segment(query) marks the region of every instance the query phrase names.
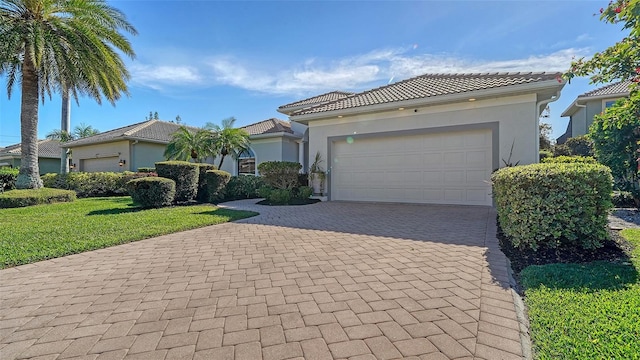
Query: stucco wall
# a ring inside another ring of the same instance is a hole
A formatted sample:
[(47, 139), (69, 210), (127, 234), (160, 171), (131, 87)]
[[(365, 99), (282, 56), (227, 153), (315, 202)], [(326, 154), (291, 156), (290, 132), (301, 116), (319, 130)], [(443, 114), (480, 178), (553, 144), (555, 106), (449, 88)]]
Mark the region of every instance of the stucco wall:
[[(309, 121), (309, 156), (314, 156), (318, 150), (327, 161), (327, 137), (355, 134), (378, 133), (392, 131), (456, 126), (470, 124), (499, 122), (498, 138), (499, 158), (502, 165), (502, 159), (508, 160), (512, 143), (514, 144), (511, 159), (512, 163), (528, 164), (538, 162), (538, 125), (539, 121), (536, 117), (536, 98), (535, 94), (525, 95), (478, 101), (428, 107), (410, 108), (401, 111), (399, 110), (318, 120)], [(332, 160), (326, 162), (328, 167)]]
[(138, 142), (137, 144), (131, 143), (131, 164), (127, 164), (129, 169), (136, 172), (138, 168), (145, 167), (155, 167), (155, 163), (166, 160), (164, 156), (164, 152), (166, 148), (166, 145), (146, 142)]
[[(129, 140), (124, 141), (76, 147), (72, 148), (72, 162), (78, 165), (74, 171), (83, 171), (82, 166), (83, 160), (107, 157), (112, 157), (116, 156), (127, 161), (127, 165), (119, 168), (120, 171), (130, 170), (131, 161), (130, 160), (130, 153)], [(105, 169), (107, 172), (109, 169)]]
[[(60, 173), (60, 159), (50, 158), (39, 158), (38, 160), (39, 172), (41, 175), (49, 173)], [(10, 164), (15, 168), (19, 168), (21, 164), (21, 158), (7, 158), (0, 161), (1, 162), (6, 162)]]
[[(259, 164), (266, 161), (298, 161), (298, 144), (293, 140), (280, 137), (273, 137), (275, 138), (255, 139), (251, 140), (250, 148), (252, 149), (256, 157), (256, 169)], [(238, 172), (237, 165), (237, 161), (230, 156), (226, 156), (224, 160), (221, 170), (226, 171), (235, 176)], [(214, 164), (218, 165), (220, 159), (216, 158)]]

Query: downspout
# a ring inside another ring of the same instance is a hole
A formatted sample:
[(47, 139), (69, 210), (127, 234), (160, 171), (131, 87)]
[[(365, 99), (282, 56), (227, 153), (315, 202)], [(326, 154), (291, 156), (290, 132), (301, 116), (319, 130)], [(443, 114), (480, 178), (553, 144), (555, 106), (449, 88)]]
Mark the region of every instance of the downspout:
[(539, 162), (540, 154), (539, 156), (540, 138), (540, 122), (539, 120), (542, 112), (547, 105), (552, 102), (556, 101), (560, 98), (561, 94), (561, 90), (558, 90), (555, 96), (552, 96), (551, 98), (539, 101), (536, 104), (536, 121), (537, 125), (536, 130), (536, 149), (537, 157), (536, 161)]

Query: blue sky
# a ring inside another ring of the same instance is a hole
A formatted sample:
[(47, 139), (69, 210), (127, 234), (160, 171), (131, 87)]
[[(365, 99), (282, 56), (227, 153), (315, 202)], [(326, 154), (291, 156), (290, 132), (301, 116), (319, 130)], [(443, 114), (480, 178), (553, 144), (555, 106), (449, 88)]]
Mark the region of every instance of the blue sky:
[[(243, 1), (123, 1), (109, 1), (124, 12), (140, 34), (130, 38), (137, 57), (127, 61), (132, 77), (129, 84), (131, 96), (118, 101), (115, 107), (105, 102), (102, 106), (85, 97), (72, 104), (72, 127), (84, 123), (103, 131), (143, 121), (150, 111), (157, 111), (163, 120), (173, 120), (178, 114), (187, 125), (198, 126), (235, 116), (239, 127), (273, 117), (287, 119), (275, 110), (278, 106), (331, 90), (360, 91), (426, 73), (451, 73), (525, 71), (562, 71), (568, 68), (572, 57), (588, 56), (611, 45), (624, 36), (621, 28), (600, 22), (595, 14), (607, 1)], [(0, 147), (20, 142), (20, 92), (17, 86), (11, 99), (7, 99), (5, 78), (0, 78)], [(568, 119), (560, 117), (561, 112), (579, 95), (595, 87), (586, 79), (575, 79), (565, 87), (560, 100), (551, 104), (551, 122), (555, 138), (564, 132)], [(55, 96), (40, 106), (39, 138), (60, 127), (60, 99)]]

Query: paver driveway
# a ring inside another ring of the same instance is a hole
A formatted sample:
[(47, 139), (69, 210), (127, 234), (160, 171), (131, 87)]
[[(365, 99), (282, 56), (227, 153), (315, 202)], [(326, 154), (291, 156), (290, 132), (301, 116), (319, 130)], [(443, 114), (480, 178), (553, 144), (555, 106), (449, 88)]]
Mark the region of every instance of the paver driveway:
[[(0, 359), (249, 359), (328, 358), (373, 359), (415, 358), (428, 359), (478, 358), (493, 359), (523, 358), (519, 327), (507, 278), (506, 261), (495, 240), (495, 211), (487, 207), (401, 205), (330, 202), (301, 207), (258, 207), (263, 215), (233, 223), (218, 225), (0, 271)], [(252, 200), (228, 204), (232, 207), (253, 208)]]

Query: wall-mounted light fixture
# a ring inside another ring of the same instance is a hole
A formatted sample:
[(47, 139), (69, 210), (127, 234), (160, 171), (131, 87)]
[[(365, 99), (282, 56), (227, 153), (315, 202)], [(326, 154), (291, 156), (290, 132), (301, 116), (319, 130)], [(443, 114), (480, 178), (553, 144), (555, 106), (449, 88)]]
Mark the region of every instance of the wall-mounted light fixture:
[(121, 167), (125, 165), (126, 164), (126, 160), (122, 159), (120, 159), (119, 162), (119, 166)]

